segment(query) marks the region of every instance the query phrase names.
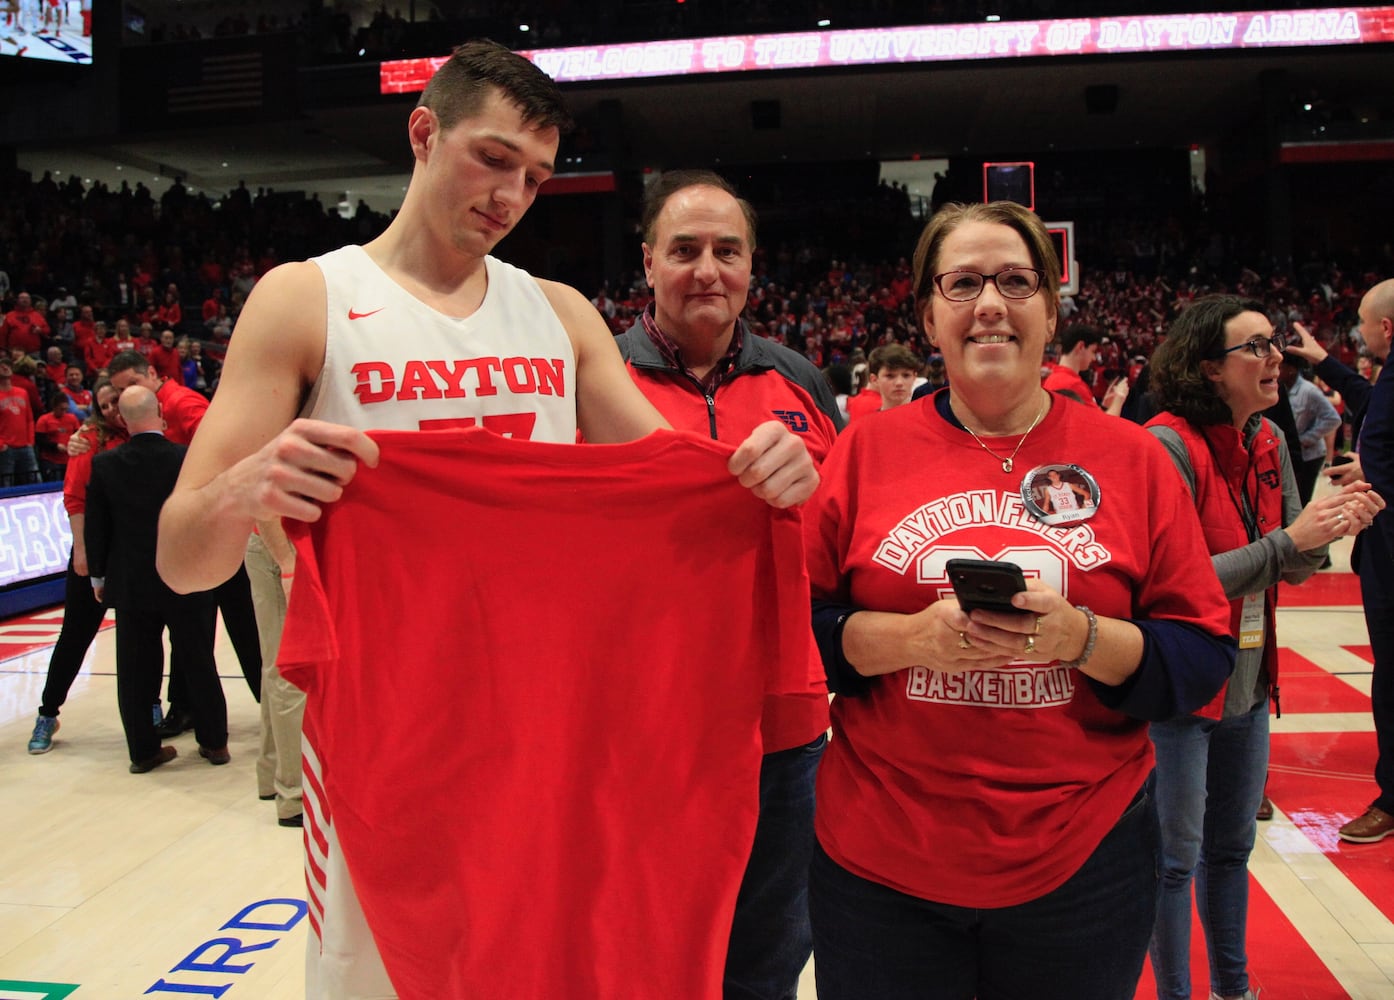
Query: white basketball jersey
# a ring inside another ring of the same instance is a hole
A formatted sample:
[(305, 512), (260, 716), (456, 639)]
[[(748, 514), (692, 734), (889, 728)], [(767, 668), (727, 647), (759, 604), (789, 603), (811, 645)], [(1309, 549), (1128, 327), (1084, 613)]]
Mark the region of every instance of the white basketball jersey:
[[(487, 289), (479, 309), (464, 319), (447, 316), (424, 304), (391, 279), (360, 246), (350, 245), (313, 259), (325, 277), (328, 313), (325, 362), (300, 415), (369, 430), (428, 430), (479, 425), (513, 438), (568, 444), (576, 441), (575, 358), (571, 340), (535, 279), (523, 270), (486, 256)], [(307, 947), (306, 1000), (385, 1000), (396, 996), (361, 908), (334, 831), (333, 804), (323, 797), (323, 769), (333, 762), (321, 761), (314, 745), (311, 707), (303, 739), (306, 869), (312, 932)]]
[(535, 279), (523, 270), (486, 256), (487, 289), (478, 310), (464, 319), (447, 316), (421, 302), (391, 278), (356, 244), (313, 259), (325, 276), (328, 312), (325, 362), (301, 415), (365, 429), (427, 430), (480, 424), (508, 437), (563, 443), (574, 442), (576, 433), (575, 358), (571, 340)]
[(1072, 488), (1067, 484), (1047, 485), (1046, 490), (1055, 511), (1059, 512), (1072, 511), (1080, 509), (1080, 505)]

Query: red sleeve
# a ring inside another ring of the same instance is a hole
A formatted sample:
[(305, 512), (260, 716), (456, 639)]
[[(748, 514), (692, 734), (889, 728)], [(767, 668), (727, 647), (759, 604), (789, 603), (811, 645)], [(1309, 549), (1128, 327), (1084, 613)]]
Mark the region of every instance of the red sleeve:
[(170, 391), (165, 393), (162, 386), (162, 403), (165, 407), (165, 418), (168, 424), (167, 436), (173, 443), (186, 445), (190, 443), (209, 405), (209, 401), (196, 391), (185, 389), (179, 382), (167, 381)]
[(99, 450), (96, 444), (94, 434), (82, 434), (93, 446), (91, 450), (76, 456), (70, 456), (65, 473), (63, 488), (63, 500), (65, 509), (70, 517), (85, 513), (87, 488), (90, 480), (92, 459)]

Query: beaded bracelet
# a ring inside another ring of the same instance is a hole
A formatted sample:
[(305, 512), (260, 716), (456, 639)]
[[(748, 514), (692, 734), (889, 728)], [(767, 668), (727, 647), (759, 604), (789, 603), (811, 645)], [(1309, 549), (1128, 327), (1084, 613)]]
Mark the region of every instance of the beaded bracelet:
[(1058, 665), (1071, 669), (1077, 669), (1083, 666), (1090, 658), (1095, 648), (1097, 637), (1098, 627), (1096, 615), (1091, 609), (1083, 605), (1076, 605), (1077, 609), (1085, 614), (1088, 622), (1088, 634), (1086, 644), (1080, 657), (1072, 661), (1061, 661)]

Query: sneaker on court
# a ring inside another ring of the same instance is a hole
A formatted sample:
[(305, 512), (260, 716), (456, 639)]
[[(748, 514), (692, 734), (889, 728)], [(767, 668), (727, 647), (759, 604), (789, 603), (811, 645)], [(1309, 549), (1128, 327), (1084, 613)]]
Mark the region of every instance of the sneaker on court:
[(35, 755), (49, 752), (52, 748), (53, 736), (60, 724), (57, 718), (38, 715), (28, 745), (28, 752)]

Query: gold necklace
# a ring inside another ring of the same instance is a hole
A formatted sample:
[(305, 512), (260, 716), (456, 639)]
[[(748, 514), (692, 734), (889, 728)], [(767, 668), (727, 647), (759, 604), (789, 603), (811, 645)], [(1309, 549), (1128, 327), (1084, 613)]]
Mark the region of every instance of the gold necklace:
[(1016, 447), (1011, 454), (1005, 458), (987, 446), (977, 434), (960, 418), (961, 423), (983, 450), (1000, 461), (1003, 472), (1010, 474), (1013, 469), (1013, 461), (1030, 434), (1040, 422), (1046, 411), (1050, 398), (1048, 393), (1038, 412), (1028, 428), (1022, 435)]

